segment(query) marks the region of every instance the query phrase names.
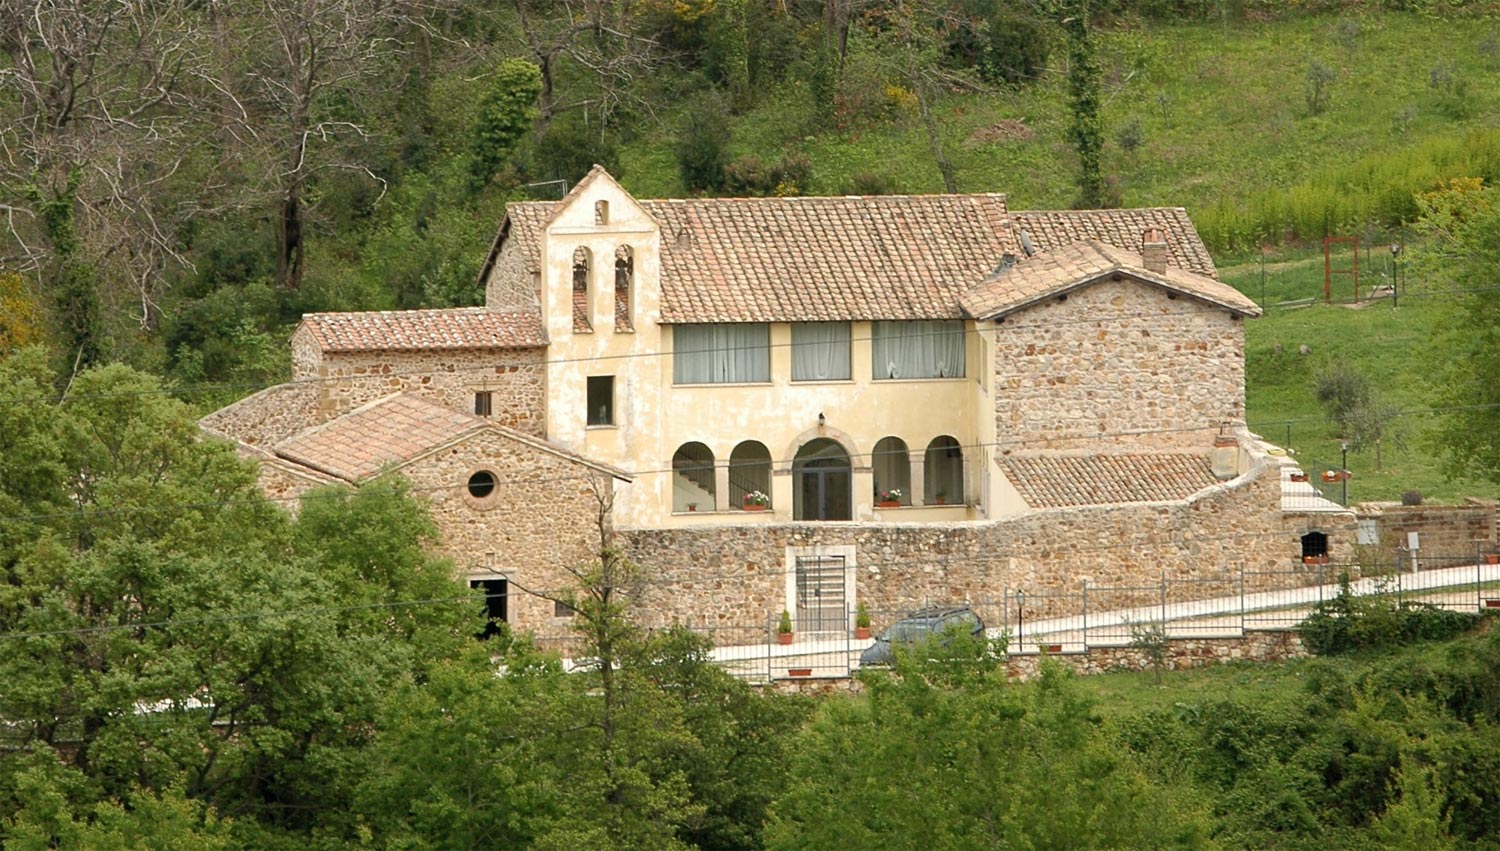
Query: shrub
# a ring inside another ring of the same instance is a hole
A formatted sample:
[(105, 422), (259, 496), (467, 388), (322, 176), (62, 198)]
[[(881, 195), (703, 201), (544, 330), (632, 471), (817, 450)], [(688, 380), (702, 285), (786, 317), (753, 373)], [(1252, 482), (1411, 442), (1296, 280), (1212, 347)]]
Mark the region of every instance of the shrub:
[(1448, 640), (1469, 631), (1482, 619), (1481, 615), (1450, 610), (1424, 602), (1396, 603), (1386, 594), (1358, 597), (1352, 594), (1347, 573), (1340, 576), (1340, 591), (1334, 598), (1318, 605), (1312, 614), (1299, 625), (1298, 632), (1308, 650), (1318, 655), (1335, 655), (1363, 649), (1390, 647), (1418, 641)]
[(1305, 101), (1309, 115), (1318, 115), (1325, 111), (1329, 103), (1332, 85), (1336, 77), (1336, 72), (1326, 64), (1315, 58), (1308, 61), (1305, 77)]
[(870, 172), (861, 172), (851, 176), (850, 180), (849, 189), (845, 194), (864, 195), (886, 195), (897, 194), (896, 189), (888, 177)]
[(771, 165), (766, 164), (758, 155), (749, 154), (738, 158), (724, 167), (722, 188), (732, 195), (755, 197), (775, 196), (782, 197), (800, 195), (808, 190), (812, 178), (812, 165), (810, 159), (800, 154), (787, 155)]
[(1402, 505), (1412, 506), (1421, 505), (1423, 501), (1423, 497), (1420, 491), (1414, 489), (1403, 492), (1401, 499)]
[(730, 132), (728, 110), (722, 98), (715, 93), (706, 92), (692, 100), (685, 111), (675, 151), (680, 174), (685, 187), (693, 192), (722, 188), (725, 178), (725, 166), (728, 161), (727, 146)]
[(990, 82), (1016, 84), (1035, 80), (1045, 67), (1050, 49), (1045, 31), (1034, 19), (1007, 10), (1000, 13), (989, 22), (989, 42), (980, 66), (981, 75)]
[(1373, 393), (1369, 380), (1358, 370), (1343, 366), (1334, 366), (1324, 371), (1315, 379), (1314, 394), (1319, 403), (1324, 406), (1326, 417), (1339, 427), (1340, 436), (1347, 436), (1355, 413), (1370, 403)]

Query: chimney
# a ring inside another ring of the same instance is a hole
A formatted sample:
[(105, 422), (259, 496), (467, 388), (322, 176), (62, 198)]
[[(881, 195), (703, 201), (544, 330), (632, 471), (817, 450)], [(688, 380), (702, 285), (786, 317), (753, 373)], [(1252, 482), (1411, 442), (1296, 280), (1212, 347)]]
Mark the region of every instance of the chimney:
[(1168, 259), (1168, 249), (1166, 232), (1158, 228), (1150, 228), (1143, 233), (1140, 251), (1144, 268), (1148, 271), (1159, 274), (1165, 273)]
[(1223, 481), (1235, 478), (1242, 472), (1238, 441), (1233, 433), (1233, 424), (1226, 421), (1220, 423), (1219, 429), (1210, 458), (1212, 472), (1216, 479)]

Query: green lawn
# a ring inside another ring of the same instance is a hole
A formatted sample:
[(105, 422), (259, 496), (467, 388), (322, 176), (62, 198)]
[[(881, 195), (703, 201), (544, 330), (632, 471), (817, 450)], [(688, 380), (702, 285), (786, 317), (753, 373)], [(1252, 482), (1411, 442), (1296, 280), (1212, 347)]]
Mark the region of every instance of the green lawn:
[[(1308, 17), (1268, 23), (1147, 25), (1100, 34), (1106, 74), (1107, 169), (1117, 176), (1126, 205), (1166, 204), (1199, 211), (1224, 198), (1244, 200), (1269, 187), (1285, 188), (1343, 166), (1364, 155), (1415, 146), (1425, 139), (1496, 125), (1500, 110), (1500, 60), (1480, 45), (1494, 26), (1490, 21), (1391, 13), (1344, 17)], [(1075, 195), (1061, 52), (1048, 63), (1054, 70), (1037, 86), (975, 94), (951, 94), (937, 106), (946, 148), (957, 169), (960, 191), (1001, 191), (1017, 209), (1066, 207)], [(731, 151), (772, 157), (791, 150), (806, 153), (815, 165), (814, 193), (845, 193), (853, 175), (866, 172), (888, 177), (900, 192), (940, 192), (943, 185), (919, 121), (900, 113), (831, 128), (809, 119), (806, 89), (789, 84), (770, 93), (757, 108), (733, 121)], [(677, 197), (683, 192), (666, 135), (648, 133), (622, 151), (623, 181), (639, 197)], [(1315, 59), (1335, 72), (1326, 111), (1310, 115), (1305, 94), (1309, 61)], [(1003, 120), (1021, 121), (1032, 137), (986, 142), (975, 134)], [(1119, 148), (1118, 129), (1133, 118), (1141, 122), (1145, 142), (1132, 153)]]
[[(1437, 405), (1435, 380), (1443, 367), (1439, 339), (1452, 302), (1419, 286), (1395, 305), (1388, 299), (1357, 306), (1323, 304), (1323, 262), (1321, 250), (1291, 250), (1266, 257), (1263, 286), (1260, 258), (1220, 266), (1222, 278), (1259, 302), (1266, 292), (1267, 314), (1246, 324), (1247, 418), (1251, 429), (1277, 444), (1289, 444), (1310, 474), (1340, 464), (1339, 438), (1314, 396), (1314, 380), (1321, 371), (1341, 364), (1364, 372), (1384, 398), (1410, 413), (1398, 419), (1404, 448), (1387, 443), (1379, 466), (1373, 450), (1349, 455), (1348, 467), (1355, 473), (1349, 485), (1349, 501), (1396, 500), (1405, 490), (1418, 489), (1429, 500), (1455, 500), (1467, 496), (1500, 496), (1495, 485), (1474, 480), (1446, 480), (1440, 471), (1429, 433), (1433, 418), (1422, 411)], [(1376, 274), (1361, 276), (1362, 290), (1379, 280), (1381, 249), (1371, 253)], [(1310, 307), (1278, 308), (1277, 303), (1315, 297)], [(1342, 491), (1335, 485), (1326, 494), (1338, 499)], [(1304, 344), (1310, 348), (1308, 356), (1298, 353)]]

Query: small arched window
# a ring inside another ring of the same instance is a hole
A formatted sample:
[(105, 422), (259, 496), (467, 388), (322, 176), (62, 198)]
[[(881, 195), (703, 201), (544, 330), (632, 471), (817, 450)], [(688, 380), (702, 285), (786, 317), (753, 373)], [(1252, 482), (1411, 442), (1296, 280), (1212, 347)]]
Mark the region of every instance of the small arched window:
[(1325, 533), (1313, 531), (1301, 536), (1301, 551), (1304, 561), (1312, 560), (1317, 561), (1326, 560), (1328, 553), (1328, 538)]
[(911, 475), (909, 450), (907, 444), (899, 437), (889, 436), (882, 439), (875, 445), (872, 456), (875, 494), (874, 498), (877, 503), (894, 502), (904, 505), (911, 505)]
[(713, 511), (716, 506), (716, 478), (713, 452), (704, 443), (691, 442), (680, 446), (672, 458), (672, 503), (674, 512)]
[[(764, 495), (768, 500), (771, 489), (771, 455), (763, 443), (752, 440), (739, 443), (731, 452), (729, 467), (729, 495), (732, 507), (742, 507), (754, 500), (746, 499), (754, 494)], [(756, 503), (766, 505), (770, 503)]]
[(631, 300), (632, 296), (634, 272), (633, 251), (629, 245), (621, 245), (615, 251), (614, 317), (615, 332), (633, 332)]
[(924, 459), (924, 503), (928, 505), (963, 504), (965, 498), (963, 460), (961, 447), (955, 438), (946, 435), (935, 438), (927, 447)]
[(590, 281), (592, 269), (592, 256), (588, 248), (580, 246), (574, 251), (572, 263), (572, 281), (573, 327), (574, 332), (592, 332), (590, 305)]

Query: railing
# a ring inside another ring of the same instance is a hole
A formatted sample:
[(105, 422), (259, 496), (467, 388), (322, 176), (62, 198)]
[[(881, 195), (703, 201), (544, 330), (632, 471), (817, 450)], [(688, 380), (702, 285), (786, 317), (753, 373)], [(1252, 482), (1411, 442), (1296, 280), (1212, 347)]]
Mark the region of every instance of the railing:
[[(1418, 601), (1454, 610), (1470, 611), (1500, 608), (1500, 564), (1487, 564), (1483, 551), (1469, 555), (1397, 556), (1394, 562), (1404, 568), (1371, 573), (1357, 564), (1316, 563), (1289, 570), (1252, 570), (1241, 567), (1218, 577), (1174, 577), (1162, 573), (1154, 584), (1110, 585), (1082, 582), (1072, 588), (1038, 590), (1004, 589), (1001, 594), (960, 601), (932, 601), (920, 606), (867, 610), (873, 635), (920, 609), (940, 604), (969, 607), (981, 618), (991, 638), (1005, 637), (1008, 654), (1083, 653), (1091, 648), (1125, 646), (1148, 639), (1148, 630), (1159, 627), (1166, 639), (1234, 639), (1250, 631), (1291, 630), (1318, 607), (1340, 593), (1340, 576), (1347, 576), (1354, 595), (1390, 594), (1399, 602)], [(873, 641), (856, 637), (855, 612), (851, 607), (844, 618), (823, 619), (816, 629), (779, 636), (780, 611), (768, 614), (763, 623), (744, 625), (687, 621), (680, 625), (711, 639), (713, 659), (735, 676), (757, 681), (845, 678), (858, 668), (859, 656)], [(565, 656), (578, 645), (575, 637), (534, 638), (538, 646)]]

